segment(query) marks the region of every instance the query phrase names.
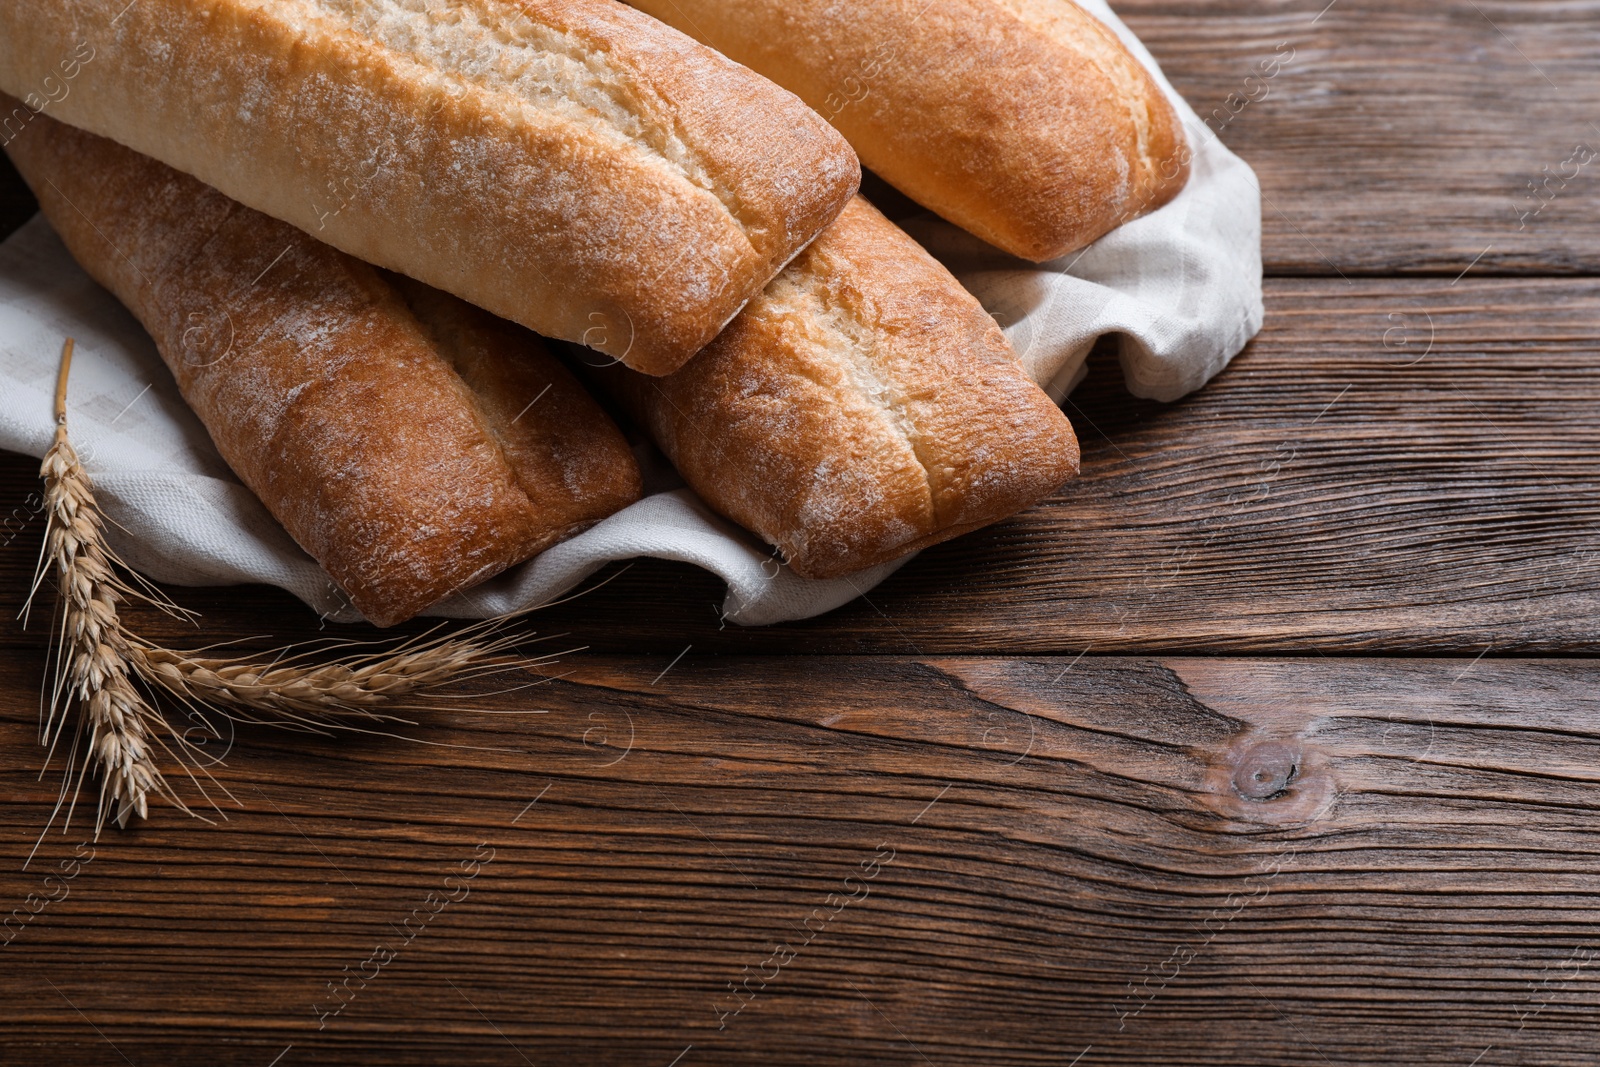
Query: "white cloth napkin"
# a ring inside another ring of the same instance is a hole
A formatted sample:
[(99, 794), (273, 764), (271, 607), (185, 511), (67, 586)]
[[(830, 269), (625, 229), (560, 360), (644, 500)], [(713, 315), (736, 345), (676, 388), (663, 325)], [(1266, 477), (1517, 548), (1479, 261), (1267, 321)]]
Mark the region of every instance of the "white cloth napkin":
[[(0, 246), (0, 448), (42, 457), (52, 437), (51, 399), (60, 343), (68, 334), (78, 340), (69, 396), (71, 429), (108, 514), (119, 526), (112, 541), (129, 565), (158, 580), (184, 585), (266, 583), (287, 589), (329, 620), (357, 621), (360, 615), (222, 462), (137, 321), (79, 269), (42, 219), (35, 218)], [(1112, 27), (1153, 72), (1180, 112), (1193, 150), (1190, 180), (1182, 193), (1161, 210), (1126, 224), (1080, 253), (1041, 266), (1011, 258), (929, 214), (902, 224), (967, 286), (1002, 323), (1033, 378), (1059, 401), (1081, 379), (1087, 353), (1100, 335), (1117, 333), (1127, 386), (1137, 395), (1171, 401), (1203, 385), (1261, 328), (1260, 190), (1250, 168), (1225, 148), (1172, 89), (1146, 50), (1101, 0), (1078, 1)], [(770, 549), (709, 511), (657, 457), (644, 455), (647, 498), (518, 568), (440, 605), (430, 614), (484, 618), (556, 599), (610, 561), (644, 556), (686, 561), (715, 572), (728, 583), (723, 616), (740, 624), (759, 625), (820, 615), (873, 588), (906, 559), (840, 579), (816, 582), (798, 577), (776, 562)]]

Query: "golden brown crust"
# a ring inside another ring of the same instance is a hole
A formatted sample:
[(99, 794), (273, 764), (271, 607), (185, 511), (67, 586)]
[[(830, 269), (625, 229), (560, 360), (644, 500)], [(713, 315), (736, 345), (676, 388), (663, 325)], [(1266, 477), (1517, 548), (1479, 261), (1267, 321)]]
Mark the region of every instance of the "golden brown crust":
[(35, 94), (70, 56), (75, 75), (49, 107), (51, 115), (146, 153), (363, 260), (415, 277), (546, 335), (598, 344), (643, 372), (664, 373), (684, 362), (838, 212), (859, 183), (859, 166), (845, 140), (793, 95), (645, 15), (610, 0), (467, 0), (447, 5), (385, 0), (60, 0), (0, 0), (0, 90)]
[(775, 544), (798, 574), (816, 579), (851, 573), (1000, 519), (1037, 501), (1077, 472), (1078, 447), (1070, 426), (1057, 407), (1027, 378), (1000, 330), (972, 296), (911, 239), (859, 198), (685, 369), (654, 379), (614, 367), (602, 377), (652, 434), (688, 482), (711, 507)]
[(795, 92), (845, 134), (865, 165), (926, 207), (1014, 255), (1037, 261), (1060, 257), (1173, 198), (1186, 181), (1188, 156), (1179, 119), (1153, 78), (1107, 27), (1068, 0), (853, 0), (849, 3), (803, 0), (629, 0)]
[(125, 303), (149, 330), (180, 387), (230, 466), (368, 618), (380, 626), (393, 624), (522, 560), (637, 499), (640, 475), (624, 440), (594, 402), (532, 336), (426, 287), (408, 286), (412, 309), (378, 271), (225, 197), (196, 180), (103, 139), (40, 116), (7, 149), (63, 240), (85, 269)]
[(640, 497), (641, 473), (621, 432), (571, 373), (529, 332), (436, 289), (400, 275), (383, 274), (416, 319), (432, 348), (453, 369), (483, 431), (493, 440), (538, 517), (538, 526), (525, 531), (529, 556), (573, 536)]

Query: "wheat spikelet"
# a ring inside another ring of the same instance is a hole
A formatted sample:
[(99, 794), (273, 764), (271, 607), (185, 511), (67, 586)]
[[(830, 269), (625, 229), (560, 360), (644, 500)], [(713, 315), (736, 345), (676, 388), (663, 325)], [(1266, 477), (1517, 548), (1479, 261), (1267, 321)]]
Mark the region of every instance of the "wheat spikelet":
[(132, 814), (146, 817), (150, 793), (162, 794), (188, 810), (169, 786), (154, 760), (159, 734), (169, 729), (135, 686), (128, 669), (128, 641), (118, 610), (130, 590), (115, 571), (115, 557), (105, 545), (103, 527), (89, 480), (68, 437), (65, 410), (65, 388), (73, 347), (70, 338), (64, 348), (56, 396), (56, 434), (41, 466), (48, 528), (32, 593), (36, 593), (48, 568), (54, 570), (59, 588), (57, 640), (54, 647), (55, 675), (41, 738), (53, 754), (75, 707), (82, 722), (68, 749), (66, 781), (81, 780), (91, 766), (101, 774), (102, 786), (96, 821), (97, 837), (112, 809), (119, 825), (125, 825)]

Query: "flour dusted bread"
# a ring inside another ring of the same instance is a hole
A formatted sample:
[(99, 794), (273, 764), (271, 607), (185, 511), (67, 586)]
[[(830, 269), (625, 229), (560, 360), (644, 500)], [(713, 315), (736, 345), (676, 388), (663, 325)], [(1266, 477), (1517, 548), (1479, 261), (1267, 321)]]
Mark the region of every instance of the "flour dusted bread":
[(1083, 247), (1121, 223), (1167, 202), (1185, 184), (1188, 157), (1179, 120), (1152, 77), (1107, 26), (1067, 0), (669, 0), (629, 0), (798, 94), (846, 135), (864, 164), (924, 206), (1014, 255), (1039, 262)]
[[(748, 299), (836, 215), (860, 181), (856, 157), (839, 134), (789, 92), (644, 14), (610, 0), (99, 0), (0, 0), (0, 88), (70, 124), (113, 138), (360, 259), (419, 279), (546, 335), (592, 345), (647, 373), (670, 372), (708, 342)], [(5, 114), (7, 135), (30, 116), (25, 107)]]
[(638, 498), (640, 477), (626, 442), (587, 393), (532, 335), (445, 294), (404, 279), (394, 279), (153, 160), (45, 117), (37, 117), (6, 147), (60, 236), (81, 264), (139, 317), (227, 463), (370, 620), (391, 625), (568, 537)]
[(834, 577), (868, 567), (1004, 518), (1055, 490), (1078, 470), (1078, 442), (1061, 411), (1025, 374), (1001, 331), (974, 298), (917, 244), (860, 197), (691, 364), (667, 377), (651, 378), (614, 367), (602, 379), (646, 426), (692, 488), (712, 507), (775, 545), (796, 573), (809, 578)]

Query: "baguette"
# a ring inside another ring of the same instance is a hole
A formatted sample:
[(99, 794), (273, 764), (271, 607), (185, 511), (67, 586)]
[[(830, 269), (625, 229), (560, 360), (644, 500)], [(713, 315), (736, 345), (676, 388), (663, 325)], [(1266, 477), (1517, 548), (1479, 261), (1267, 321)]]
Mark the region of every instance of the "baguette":
[(1086, 245), (1120, 224), (1169, 201), (1186, 182), (1188, 154), (1180, 122), (1157, 83), (1109, 28), (1068, 0), (740, 0), (629, 0), (635, 5), (793, 90), (845, 134), (864, 164), (920, 204), (1009, 253), (1034, 261), (1054, 259)]
[(712, 508), (774, 544), (797, 574), (814, 579), (848, 574), (999, 520), (1039, 500), (1077, 472), (1078, 446), (1066, 417), (1026, 375), (996, 323), (942, 266), (859, 196), (830, 227), (689, 365), (668, 377), (650, 378), (615, 366), (599, 372), (603, 382), (651, 434), (688, 483)]
[(548, 547), (637, 499), (640, 474), (621, 432), (535, 337), (439, 291), (380, 272), (145, 156), (40, 116), (6, 148), (66, 246), (93, 277), (117, 296), (147, 328), (181, 389), (231, 468), (372, 622), (389, 626)]
[(463, 0), (450, 4), (369, 0), (0, 0), (0, 88), (26, 100), (0, 117), (7, 138), (39, 110), (145, 153), (360, 259), (421, 280), (541, 333), (600, 348), (642, 372), (663, 374), (682, 364), (837, 214), (859, 183), (859, 163), (841, 136), (793, 95), (657, 21), (612, 0)]

